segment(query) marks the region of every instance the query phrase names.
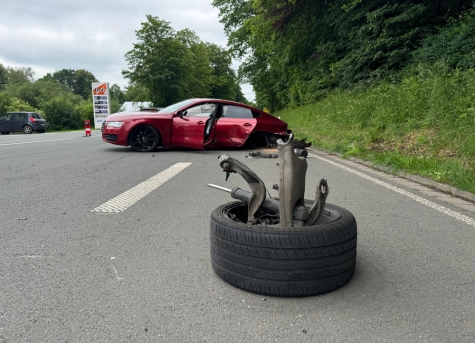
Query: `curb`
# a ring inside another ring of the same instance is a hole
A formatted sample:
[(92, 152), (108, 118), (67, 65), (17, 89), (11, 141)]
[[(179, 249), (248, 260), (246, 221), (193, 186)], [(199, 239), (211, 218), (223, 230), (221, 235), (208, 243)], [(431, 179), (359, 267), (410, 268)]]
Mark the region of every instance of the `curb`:
[(323, 152), (327, 154), (335, 156), (343, 160), (348, 160), (371, 168), (377, 170), (400, 177), (408, 180), (413, 181), (428, 187), (436, 189), (443, 192), (448, 193), (461, 198), (475, 202), (475, 194), (455, 188), (455, 187), (416, 175), (398, 171), (394, 172), (390, 172), (391, 168), (383, 166), (358, 158), (353, 157), (347, 158), (343, 158), (341, 153), (339, 153), (323, 149), (317, 148), (311, 147), (313, 148), (307, 148), (307, 150), (313, 150), (317, 152)]

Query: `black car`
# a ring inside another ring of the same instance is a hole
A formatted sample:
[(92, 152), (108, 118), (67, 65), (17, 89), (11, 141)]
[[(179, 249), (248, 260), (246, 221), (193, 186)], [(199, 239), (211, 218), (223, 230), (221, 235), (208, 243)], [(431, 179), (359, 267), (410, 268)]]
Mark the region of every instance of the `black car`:
[(10, 112), (0, 116), (0, 132), (3, 134), (8, 134), (11, 132), (23, 132), (27, 134), (31, 134), (34, 130), (38, 133), (44, 133), (47, 127), (47, 124), (44, 118), (39, 113), (33, 112)]

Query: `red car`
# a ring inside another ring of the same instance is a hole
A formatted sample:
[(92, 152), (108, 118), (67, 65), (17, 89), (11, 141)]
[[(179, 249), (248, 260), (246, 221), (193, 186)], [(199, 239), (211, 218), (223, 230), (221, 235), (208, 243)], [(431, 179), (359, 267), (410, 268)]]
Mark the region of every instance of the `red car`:
[(275, 142), (278, 138), (288, 136), (287, 123), (264, 112), (244, 104), (225, 100), (213, 99), (188, 99), (162, 109), (157, 112), (141, 112), (115, 113), (108, 117), (102, 133), (102, 140), (108, 143), (125, 146), (131, 146), (133, 150), (143, 152), (153, 151), (159, 146), (165, 148), (174, 146), (197, 149), (220, 148), (239, 148), (246, 144), (252, 147), (259, 146), (268, 146)]

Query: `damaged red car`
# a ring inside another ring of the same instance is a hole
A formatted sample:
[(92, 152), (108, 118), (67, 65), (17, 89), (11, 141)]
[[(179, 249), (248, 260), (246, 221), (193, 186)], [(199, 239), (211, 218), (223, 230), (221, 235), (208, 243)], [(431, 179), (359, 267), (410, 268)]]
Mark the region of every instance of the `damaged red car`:
[(244, 104), (220, 99), (188, 99), (172, 105), (155, 112), (138, 112), (116, 113), (111, 115), (107, 118), (102, 134), (103, 141), (108, 143), (125, 146), (130, 146), (134, 151), (147, 152), (153, 151), (158, 147), (166, 148), (171, 147), (182, 147), (202, 150), (216, 148), (239, 148), (245, 146), (253, 147), (273, 145), (277, 139), (288, 137), (287, 123), (262, 111)]

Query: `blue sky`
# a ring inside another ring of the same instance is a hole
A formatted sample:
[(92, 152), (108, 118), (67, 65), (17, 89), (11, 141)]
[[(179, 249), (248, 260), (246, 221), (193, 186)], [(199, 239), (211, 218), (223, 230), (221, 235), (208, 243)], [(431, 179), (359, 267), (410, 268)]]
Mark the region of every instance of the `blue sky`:
[[(25, 0), (3, 1), (0, 12), (0, 63), (6, 66), (17, 67), (32, 67), (37, 79), (48, 72), (64, 69), (85, 69), (90, 71), (102, 82), (116, 83), (123, 88), (127, 83), (120, 72), (127, 67), (124, 56), (127, 51), (131, 50), (135, 41), (135, 32), (146, 19), (147, 13), (169, 22), (175, 30), (190, 28), (204, 41), (214, 43), (224, 47), (228, 43), (218, 16), (218, 10), (211, 6), (211, 0), (113, 0), (93, 1), (49, 0), (37, 1)], [(241, 85), (247, 99), (254, 100), (254, 94), (250, 85)], [(238, 61), (233, 66), (237, 69)]]

